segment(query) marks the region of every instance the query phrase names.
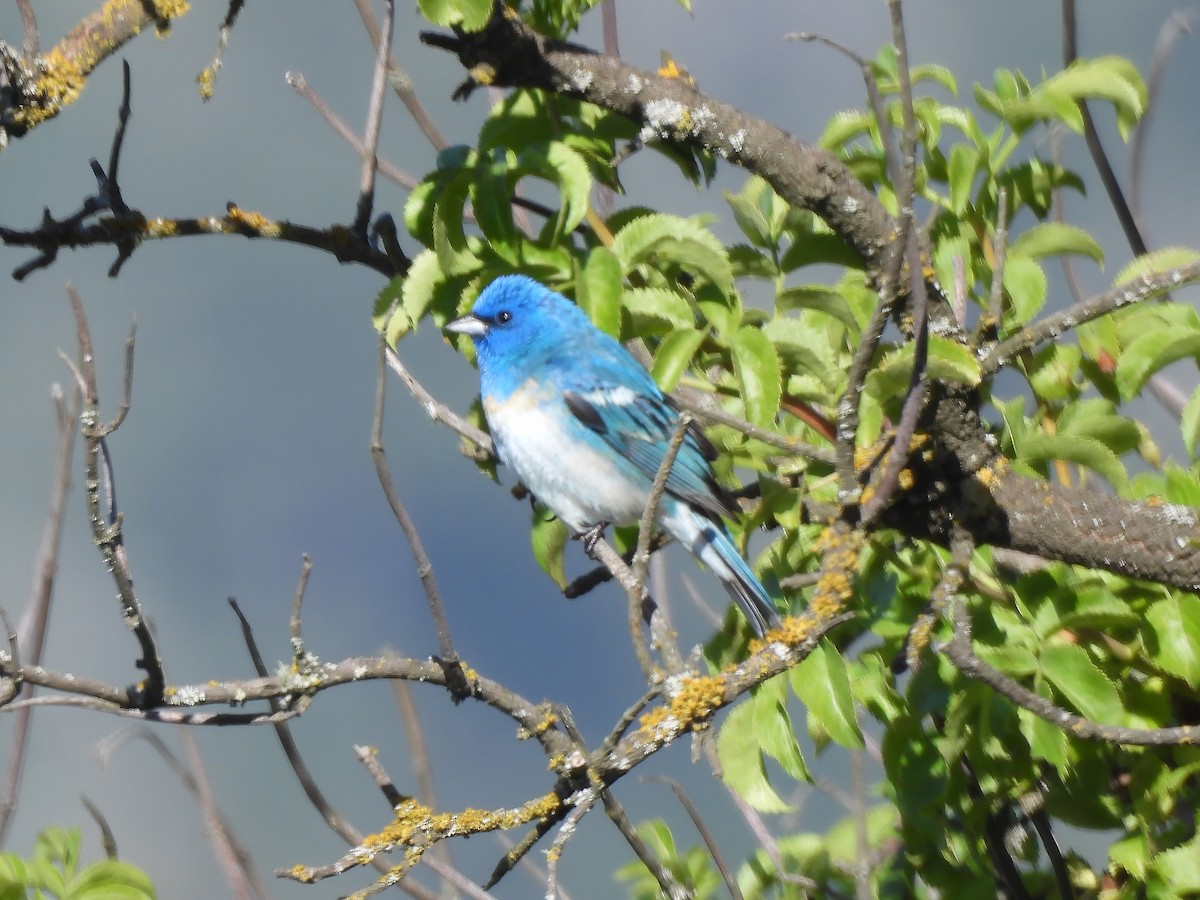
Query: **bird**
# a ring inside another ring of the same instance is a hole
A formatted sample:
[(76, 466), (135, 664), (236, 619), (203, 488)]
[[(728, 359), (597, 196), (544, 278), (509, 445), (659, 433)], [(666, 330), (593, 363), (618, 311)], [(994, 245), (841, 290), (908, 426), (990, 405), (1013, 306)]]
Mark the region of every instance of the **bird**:
[[(447, 323), (446, 330), (470, 336), (475, 347), (483, 408), (500, 460), (514, 471), (520, 482), (576, 535), (594, 541), (606, 525), (639, 522), (680, 420), (679, 408), (660, 389), (650, 374), (619, 341), (594, 326), (581, 307), (529, 277), (515, 274), (496, 277), (479, 294), (469, 314)], [(672, 465), (656, 513), (657, 525), (681, 543), (717, 577), (760, 637), (782, 624), (774, 603), (735, 546), (721, 518), (737, 515), (731, 497), (717, 480), (711, 465), (717, 452), (697, 426), (690, 422)]]

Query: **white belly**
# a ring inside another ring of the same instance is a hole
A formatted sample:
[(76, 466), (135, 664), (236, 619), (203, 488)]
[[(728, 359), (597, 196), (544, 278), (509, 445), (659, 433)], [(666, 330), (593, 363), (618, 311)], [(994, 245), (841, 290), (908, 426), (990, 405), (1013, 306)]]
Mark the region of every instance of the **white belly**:
[(538, 402), (534, 388), (525, 386), (504, 402), (485, 401), (485, 412), (501, 458), (533, 494), (576, 533), (600, 522), (625, 524), (636, 521), (642, 515), (648, 496), (648, 483), (639, 475), (631, 476), (621, 472), (610, 455), (588, 444), (590, 435), (582, 424), (577, 422), (561, 400), (554, 398), (548, 404), (557, 415)]

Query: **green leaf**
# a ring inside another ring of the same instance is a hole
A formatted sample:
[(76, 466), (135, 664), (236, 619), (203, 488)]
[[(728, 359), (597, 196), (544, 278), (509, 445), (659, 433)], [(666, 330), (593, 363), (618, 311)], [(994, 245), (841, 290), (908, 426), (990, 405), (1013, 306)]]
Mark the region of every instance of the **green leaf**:
[(745, 194), (736, 194), (726, 191), (723, 196), (730, 206), (738, 227), (752, 244), (760, 248), (769, 249), (775, 245), (770, 233), (771, 229), (762, 210), (754, 200)]
[(807, 265), (826, 264), (857, 269), (865, 269), (863, 259), (838, 236), (830, 233), (816, 233), (793, 240), (779, 263), (783, 271), (790, 272)]
[(1183, 679), (1192, 685), (1200, 684), (1200, 609), (1193, 598), (1182, 599), (1174, 594), (1153, 604), (1146, 613), (1145, 622), (1151, 633), (1152, 644), (1149, 648), (1154, 662), (1167, 672)]
[(1076, 644), (1052, 643), (1042, 649), (1039, 658), (1042, 674), (1050, 684), (1074, 706), (1084, 717), (1101, 724), (1119, 724), (1122, 720), (1122, 707), (1119, 695), (1113, 684), (1093, 663), (1085, 650)]
[(760, 251), (746, 244), (738, 244), (728, 248), (728, 252), (735, 279), (748, 277), (765, 279), (774, 278), (780, 273), (773, 259)]
[(853, 336), (857, 336), (860, 328), (853, 311), (842, 292), (834, 288), (818, 285), (802, 285), (784, 289), (778, 292), (775, 299), (776, 311), (781, 313), (799, 309), (810, 310), (831, 316), (844, 324)]
[(859, 136), (870, 132), (873, 124), (873, 117), (868, 113), (858, 110), (838, 111), (827, 123), (824, 131), (818, 141), (819, 145), (828, 150), (835, 151)]
[(599, 246), (592, 249), (584, 266), (577, 293), (577, 302), (598, 328), (614, 337), (620, 337), (623, 284), (620, 262), (606, 247)]
[(704, 332), (691, 326), (670, 331), (660, 342), (654, 357), (654, 361), (651, 373), (662, 390), (667, 393), (674, 389), (682, 375), (687, 369), (705, 337)]
[(774, 420), (779, 408), (782, 392), (779, 357), (772, 342), (762, 330), (749, 326), (743, 326), (733, 334), (730, 344), (730, 349), (734, 371), (745, 407), (746, 421), (768, 428)]
[(1027, 369), (1027, 373), (1030, 383), (1040, 400), (1051, 402), (1065, 401), (1077, 395), (1079, 389), (1076, 380), (1079, 375), (1081, 352), (1076, 345), (1054, 343), (1044, 347), (1035, 354)]
[(1193, 391), (1182, 412), (1180, 425), (1182, 436), (1189, 453), (1196, 455), (1197, 442), (1200, 437), (1200, 387)]
[(628, 274), (639, 264), (677, 265), (690, 272), (701, 274), (724, 294), (728, 294), (733, 288), (732, 268), (724, 246), (712, 233), (691, 219), (660, 213), (652, 213), (634, 218), (615, 234), (611, 250), (621, 262), (623, 274)]
[(1090, 437), (1071, 434), (1049, 434), (1042, 432), (1032, 431), (1025, 435), (1016, 448), (1019, 460), (1037, 468), (1057, 460), (1074, 463), (1100, 474), (1121, 494), (1127, 491), (1128, 481), (1125, 469), (1117, 455), (1100, 441)]
[(527, 147), (521, 151), (518, 157), (518, 167), (525, 173), (536, 175), (557, 184), (561, 192), (562, 202), (555, 228), (556, 234), (560, 236), (569, 233), (583, 220), (589, 208), (592, 178), (586, 162), (580, 153), (561, 142), (554, 141), (543, 145)]
[(417, 0), (420, 11), (432, 24), (445, 27), (457, 26), (469, 32), (482, 30), (490, 19), (492, 7), (492, 0)]
[(1200, 330), (1175, 328), (1163, 328), (1140, 335), (1119, 356), (1115, 374), (1117, 387), (1123, 399), (1128, 399), (1137, 395), (1151, 376), (1160, 369), (1181, 358), (1200, 356)]
[(964, 212), (971, 197), (971, 191), (980, 160), (979, 151), (967, 144), (959, 143), (952, 146), (948, 169), (948, 181), (950, 190), (951, 210), (960, 217)]
[(491, 249), (509, 264), (515, 266), (519, 263), (517, 248), (520, 237), (513, 221), (511, 204), (512, 190), (511, 174), (515, 164), (515, 156), (504, 148), (497, 148), (489, 153), (477, 166), (470, 183), (470, 195), (475, 218)]
[(1189, 265), (1200, 259), (1200, 253), (1191, 248), (1181, 247), (1170, 247), (1156, 250), (1135, 258), (1121, 269), (1113, 279), (1113, 286), (1121, 285), (1147, 275), (1152, 275)]
[(911, 83), (915, 84), (924, 80), (931, 80), (936, 82), (946, 89), (951, 94), (957, 96), (957, 83), (951, 71), (943, 66), (934, 64), (923, 64), (912, 67), (910, 74)]
[(813, 652), (790, 673), (791, 688), (807, 708), (810, 721), (818, 724), (821, 730), (841, 746), (856, 749), (864, 746), (863, 739), (857, 720), (846, 664), (836, 648), (822, 641)]
[(1088, 256), (1099, 263), (1103, 263), (1103, 252), (1098, 243), (1086, 231), (1068, 224), (1056, 222), (1045, 222), (1036, 225), (1020, 235), (1010, 244), (1009, 251), (1014, 255), (1038, 259), (1046, 256), (1072, 254)]
[(1033, 259), (1017, 255), (1010, 255), (1006, 258), (1003, 276), (1003, 284), (1011, 303), (1012, 319), (1019, 325), (1023, 325), (1031, 321), (1044, 305), (1047, 294), (1047, 279), (1041, 265)]
[(540, 566), (551, 578), (560, 589), (565, 589), (567, 582), (564, 566), (564, 548), (570, 537), (569, 529), (563, 522), (547, 509), (539, 505), (534, 508), (532, 516), (531, 542), (535, 558)]
[[(929, 339), (926, 371), (929, 379), (955, 382), (973, 386), (978, 384), (981, 376), (979, 363), (968, 347), (947, 338), (931, 335)], [(881, 399), (906, 392), (911, 376), (915, 346), (909, 342), (885, 355), (879, 363), (869, 374), (866, 388), (869, 393)]]
[(696, 322), (694, 312), (686, 299), (673, 291), (664, 288), (650, 287), (640, 287), (625, 291), (622, 298), (622, 304), (631, 317), (636, 332), (641, 333), (645, 331), (662, 332), (682, 328), (694, 328)]
[(755, 715), (752, 703), (747, 700), (734, 707), (721, 727), (717, 738), (717, 753), (723, 781), (753, 808), (764, 813), (779, 813), (788, 811), (791, 807), (783, 801), (769, 783), (754, 726)]
[(1083, 133), (1083, 120), (1078, 105), (1080, 101), (1096, 98), (1110, 101), (1115, 106), (1119, 131), (1125, 139), (1144, 111), (1147, 100), (1147, 91), (1139, 73), (1129, 60), (1114, 56), (1092, 59), (1079, 59), (1029, 92), (1016, 83), (1012, 73), (1004, 73), (1008, 80), (1003, 86), (997, 72), (997, 94), (999, 98), (999, 113), (1019, 133), (1038, 121), (1059, 120), (1077, 133)]
[(754, 708), (754, 732), (763, 752), (778, 763), (787, 774), (798, 782), (807, 783), (812, 779), (797, 741), (787, 708), (787, 679), (782, 676), (776, 676), (763, 683), (749, 702)]
[(117, 860), (103, 860), (89, 866), (74, 879), (69, 886), (69, 900), (154, 900), (156, 895), (152, 882), (146, 874), (133, 866)]
[(1191, 895), (1200, 890), (1200, 838), (1195, 838), (1183, 845), (1156, 853), (1151, 860), (1151, 872), (1166, 884), (1156, 884), (1156, 879), (1150, 879), (1151, 890), (1147, 896), (1176, 896)]

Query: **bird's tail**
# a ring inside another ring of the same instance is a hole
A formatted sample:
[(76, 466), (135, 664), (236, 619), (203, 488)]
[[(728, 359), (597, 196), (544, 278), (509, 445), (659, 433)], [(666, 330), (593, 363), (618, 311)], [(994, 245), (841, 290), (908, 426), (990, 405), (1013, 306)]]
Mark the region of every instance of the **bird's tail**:
[(661, 518), (663, 526), (713, 572), (745, 614), (756, 634), (760, 637), (782, 624), (773, 601), (738, 551), (723, 525), (712, 520), (680, 502), (675, 502), (673, 510), (665, 511)]

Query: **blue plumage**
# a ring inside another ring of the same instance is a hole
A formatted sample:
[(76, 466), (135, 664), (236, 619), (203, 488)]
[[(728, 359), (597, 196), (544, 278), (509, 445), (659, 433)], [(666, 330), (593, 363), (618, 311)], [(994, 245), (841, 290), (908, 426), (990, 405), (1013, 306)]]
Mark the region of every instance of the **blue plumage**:
[[(499, 455), (531, 492), (573, 530), (581, 533), (600, 523), (625, 524), (639, 520), (680, 416), (647, 372), (617, 340), (595, 328), (579, 307), (530, 278), (510, 274), (496, 279), (479, 295), (471, 314), (449, 323), (446, 329), (471, 336), (476, 347), (484, 409)], [(720, 519), (736, 513), (710, 467), (716, 453), (697, 427), (688, 431), (672, 466), (658, 510), (658, 524), (682, 543), (717, 576), (760, 635), (781, 623), (773, 603), (735, 547)]]

